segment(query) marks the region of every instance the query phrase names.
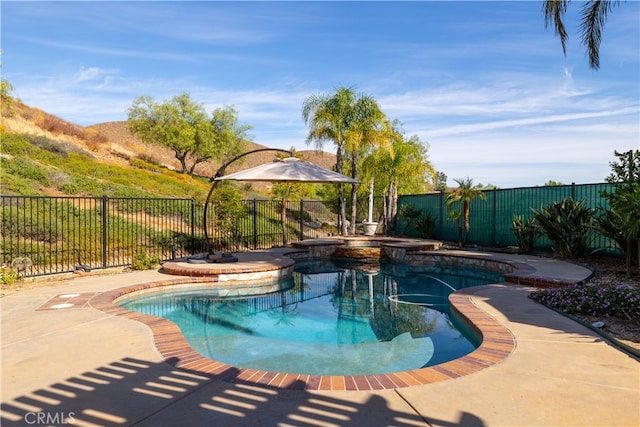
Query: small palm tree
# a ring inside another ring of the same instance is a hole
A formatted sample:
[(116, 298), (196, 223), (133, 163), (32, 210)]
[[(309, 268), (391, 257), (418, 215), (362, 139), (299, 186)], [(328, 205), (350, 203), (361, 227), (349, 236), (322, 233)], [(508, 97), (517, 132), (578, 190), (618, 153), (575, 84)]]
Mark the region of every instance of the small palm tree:
[[(357, 93), (353, 87), (338, 87), (334, 93), (330, 95), (323, 94), (311, 96), (304, 101), (302, 109), (302, 115), (305, 122), (310, 127), (306, 143), (315, 142), (317, 148), (322, 150), (323, 142), (332, 141), (336, 148), (336, 172), (343, 174), (345, 159), (350, 161), (351, 174), (354, 179), (357, 175), (360, 156), (364, 150), (373, 146), (384, 144), (389, 140), (390, 126), (387, 119), (375, 99), (367, 95)], [(346, 211), (343, 184), (338, 184), (338, 197), (340, 221), (342, 225), (342, 234), (347, 236), (348, 232), (346, 225)], [(355, 233), (357, 189), (357, 184), (352, 184), (351, 233)]]
[[(464, 238), (460, 240), (460, 247), (466, 245), (469, 235), (470, 229), (469, 214), (470, 204), (475, 198), (480, 197), (482, 200), (486, 198), (481, 186), (474, 186), (471, 178), (468, 177), (463, 179), (457, 179), (453, 180), (458, 184), (459, 187), (447, 193), (445, 203), (450, 207), (459, 202), (462, 202), (462, 217), (464, 224)], [(460, 229), (459, 234), (463, 233)]]

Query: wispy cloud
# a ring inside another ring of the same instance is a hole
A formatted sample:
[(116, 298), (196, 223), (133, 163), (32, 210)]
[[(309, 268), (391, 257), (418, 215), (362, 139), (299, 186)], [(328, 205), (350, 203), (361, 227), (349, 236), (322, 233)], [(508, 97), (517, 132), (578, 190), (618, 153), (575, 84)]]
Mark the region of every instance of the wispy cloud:
[(549, 180), (591, 182), (603, 179), (614, 149), (640, 148), (637, 2), (623, 3), (610, 14), (602, 46), (603, 67), (597, 72), (588, 69), (578, 38), (572, 33), (566, 58), (553, 31), (545, 30), (539, 4), (531, 2), (504, 2), (496, 9), (479, 2), (452, 4), (443, 2), (70, 2), (4, 2), (3, 7), (3, 75), (16, 86), (16, 95), (28, 103), (82, 125), (125, 119), (134, 98), (145, 94), (161, 101), (186, 92), (210, 111), (225, 104), (236, 107), (241, 122), (251, 125), (256, 142), (273, 147), (308, 149), (304, 141), (307, 131), (301, 115), (302, 102), (311, 94), (332, 92), (338, 85), (352, 86), (376, 98), (389, 118), (402, 120), (407, 135), (417, 135), (430, 146), (429, 154), (436, 167), (452, 178), (471, 176), (477, 181), (499, 185), (533, 183), (541, 184)]

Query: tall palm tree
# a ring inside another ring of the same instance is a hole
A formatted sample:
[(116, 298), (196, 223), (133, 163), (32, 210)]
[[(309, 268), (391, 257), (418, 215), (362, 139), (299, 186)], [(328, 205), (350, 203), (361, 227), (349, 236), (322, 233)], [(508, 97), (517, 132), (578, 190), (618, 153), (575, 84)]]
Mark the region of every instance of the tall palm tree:
[[(607, 14), (611, 11), (613, 7), (619, 4), (619, 0), (592, 0), (584, 3), (581, 12), (582, 17), (580, 27), (582, 35), (582, 43), (585, 45), (589, 59), (589, 64), (591, 68), (597, 70), (600, 66), (599, 53), (602, 36), (602, 31), (606, 22)], [(566, 55), (566, 44), (569, 37), (564, 24), (563, 19), (569, 0), (544, 0), (543, 5), (546, 27), (553, 24), (556, 33), (560, 38), (561, 43), (564, 54)]]
[[(351, 161), (351, 174), (355, 179), (358, 172), (357, 168), (360, 152), (363, 148), (382, 139), (379, 134), (384, 128), (385, 117), (375, 100), (368, 96), (356, 93), (352, 87), (339, 87), (332, 95), (323, 94), (313, 95), (304, 101), (302, 109), (302, 116), (309, 128), (307, 143), (314, 141), (317, 149), (322, 149), (323, 144), (328, 141), (333, 142), (336, 148), (336, 172), (344, 173), (344, 160), (347, 156)], [(338, 192), (339, 214), (342, 227), (341, 231), (343, 235), (348, 235), (343, 185), (339, 183)], [(352, 184), (352, 195), (351, 232), (355, 231), (355, 206), (354, 193), (357, 198), (357, 184)]]
[(435, 170), (427, 157), (427, 146), (419, 140), (416, 134), (407, 140), (398, 129), (392, 140), (391, 149), (384, 147), (379, 147), (363, 160), (363, 168), (365, 179), (375, 178), (376, 185), (382, 187), (380, 190), (384, 196), (384, 224), (385, 234), (392, 234), (395, 229), (395, 219), (397, 212), (397, 200), (399, 192), (406, 194), (421, 194), (426, 191), (429, 181), (435, 182)]
[[(314, 141), (318, 150), (322, 149), (324, 142), (332, 141), (336, 148), (336, 172), (343, 174), (344, 167), (343, 162), (344, 148), (350, 115), (355, 99), (354, 89), (341, 87), (332, 95), (320, 94), (311, 96), (304, 101), (302, 109), (302, 115), (305, 123), (309, 125), (309, 132), (307, 138), (307, 143)], [(338, 184), (338, 207), (342, 234), (347, 235), (346, 217), (343, 184)]]
[[(390, 146), (390, 140), (392, 136), (392, 128), (384, 113), (383, 113), (375, 99), (366, 95), (359, 95), (356, 100), (354, 114), (350, 124), (345, 147), (345, 156), (349, 158), (351, 162), (351, 177), (357, 179), (359, 171), (359, 166), (361, 155), (375, 146), (384, 146), (388, 149)], [(350, 233), (355, 234), (357, 211), (357, 185), (352, 185), (351, 202), (351, 212)]]
[(470, 229), (469, 216), (470, 203), (476, 198), (479, 197), (483, 199), (487, 198), (480, 186), (474, 186), (471, 178), (468, 177), (463, 179), (455, 179), (454, 181), (458, 184), (458, 188), (451, 191), (446, 195), (445, 203), (449, 206), (451, 206), (458, 202), (462, 202), (462, 216), (464, 224), (465, 235), (461, 242), (462, 246), (467, 243)]

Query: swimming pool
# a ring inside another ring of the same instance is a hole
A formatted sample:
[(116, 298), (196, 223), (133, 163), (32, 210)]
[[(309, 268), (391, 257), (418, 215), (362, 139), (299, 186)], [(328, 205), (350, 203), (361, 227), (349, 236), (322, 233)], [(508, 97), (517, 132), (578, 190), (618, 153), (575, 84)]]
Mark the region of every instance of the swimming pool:
[(430, 366), (458, 358), (473, 351), (478, 345), (477, 338), (466, 330), (449, 311), (448, 295), (456, 289), (503, 281), (500, 273), (456, 266), (431, 267), (385, 263), (378, 265), (325, 260), (296, 263), (293, 276), (281, 282), (282, 291), (261, 296), (221, 297), (219, 290), (208, 287), (160, 291), (124, 299), (119, 303), (123, 308), (163, 317), (176, 323), (191, 346), (203, 356), (234, 366), (278, 372), (317, 375), (367, 375), (401, 371)]

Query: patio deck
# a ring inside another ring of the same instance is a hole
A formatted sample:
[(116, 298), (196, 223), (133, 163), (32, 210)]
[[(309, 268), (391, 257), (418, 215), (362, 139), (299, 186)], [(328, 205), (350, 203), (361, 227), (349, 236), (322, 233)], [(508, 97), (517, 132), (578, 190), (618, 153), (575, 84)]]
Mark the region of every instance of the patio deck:
[[(223, 380), (214, 380), (197, 366), (187, 371), (177, 367), (166, 347), (162, 353), (156, 348), (151, 330), (142, 323), (94, 309), (93, 299), (123, 287), (175, 279), (156, 270), (118, 274), (80, 277), (51, 283), (3, 296), (0, 300), (2, 311), (2, 426), (24, 426), (43, 418), (48, 425), (75, 424), (156, 426), (197, 425), (269, 426), (274, 425), (331, 426), (418, 426), (640, 426), (640, 366), (638, 360), (618, 350), (590, 330), (528, 299), (529, 287), (516, 284), (497, 284), (473, 288), (469, 295), (470, 309), (485, 313), (513, 336), (516, 344), (509, 356), (483, 370), (433, 383), (396, 388), (361, 391), (329, 390), (303, 390), (231, 380), (239, 374), (236, 368), (227, 368)], [(473, 253), (478, 257), (518, 264), (522, 278), (531, 281), (581, 281), (591, 272), (574, 264), (544, 258), (488, 253)], [(53, 297), (60, 297), (61, 308), (46, 307)]]

